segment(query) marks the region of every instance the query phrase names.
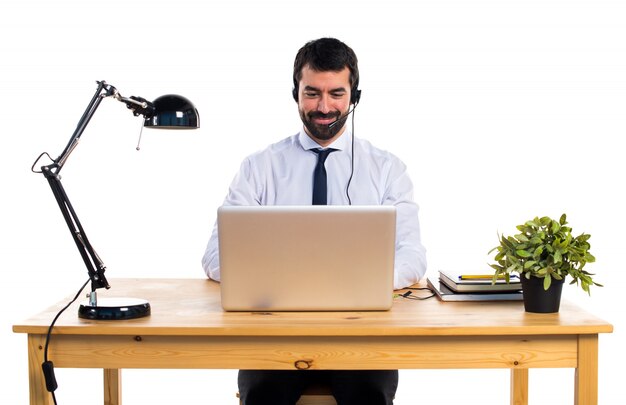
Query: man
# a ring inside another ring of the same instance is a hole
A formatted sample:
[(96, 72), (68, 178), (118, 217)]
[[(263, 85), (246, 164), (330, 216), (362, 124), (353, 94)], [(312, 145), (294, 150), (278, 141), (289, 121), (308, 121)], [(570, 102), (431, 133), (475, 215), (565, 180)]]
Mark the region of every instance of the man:
[[(376, 148), (366, 141), (353, 137), (353, 129), (346, 125), (347, 119), (359, 102), (360, 95), (357, 57), (351, 48), (335, 38), (323, 38), (306, 43), (299, 51), (294, 62), (293, 93), (304, 126), (300, 132), (248, 157), (242, 164), (239, 172), (231, 184), (224, 205), (303, 205), (318, 204), (341, 205), (394, 205), (397, 209), (397, 225), (394, 287), (398, 289), (414, 284), (426, 273), (425, 249), (421, 245), (417, 206), (412, 199), (413, 187), (403, 163), (394, 155)], [(321, 381), (329, 384), (339, 405), (392, 404), (398, 381), (398, 371), (276, 371), (242, 370), (239, 374), (239, 390), (244, 405), (294, 405), (308, 384)], [(217, 233), (215, 228), (202, 261), (205, 271), (209, 278), (219, 281), (220, 275)], [(320, 170), (319, 162), (328, 175), (321, 187), (318, 180), (314, 180), (314, 171)], [(320, 197), (320, 187), (325, 189)]]

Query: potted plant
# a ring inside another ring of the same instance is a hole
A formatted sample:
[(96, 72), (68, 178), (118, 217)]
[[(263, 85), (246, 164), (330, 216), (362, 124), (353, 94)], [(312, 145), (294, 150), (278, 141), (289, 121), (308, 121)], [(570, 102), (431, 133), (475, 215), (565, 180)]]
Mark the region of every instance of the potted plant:
[(571, 284), (576, 284), (589, 294), (591, 285), (602, 286), (593, 281), (592, 274), (584, 269), (585, 265), (595, 261), (595, 257), (590, 253), (589, 234), (583, 233), (576, 237), (573, 236), (571, 227), (567, 226), (566, 216), (564, 213), (558, 221), (547, 217), (537, 217), (515, 227), (521, 232), (514, 236), (499, 236), (500, 244), (492, 249), (489, 254), (496, 250), (495, 261), (498, 263), (489, 265), (495, 270), (494, 281), (501, 276), (509, 282), (511, 273), (519, 274), (523, 290), (525, 310), (529, 312), (558, 312), (563, 282), (568, 275), (572, 278)]

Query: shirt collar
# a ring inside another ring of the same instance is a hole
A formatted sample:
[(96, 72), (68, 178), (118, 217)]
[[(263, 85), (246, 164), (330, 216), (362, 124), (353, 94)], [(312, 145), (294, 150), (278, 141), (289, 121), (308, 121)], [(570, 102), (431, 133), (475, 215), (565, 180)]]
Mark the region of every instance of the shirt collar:
[[(351, 130), (347, 125), (343, 133), (343, 134), (327, 147), (339, 150), (346, 150), (349, 146), (352, 135)], [(303, 127), (299, 133), (298, 138), (301, 145), (305, 150), (318, 149), (322, 147), (309, 137)]]

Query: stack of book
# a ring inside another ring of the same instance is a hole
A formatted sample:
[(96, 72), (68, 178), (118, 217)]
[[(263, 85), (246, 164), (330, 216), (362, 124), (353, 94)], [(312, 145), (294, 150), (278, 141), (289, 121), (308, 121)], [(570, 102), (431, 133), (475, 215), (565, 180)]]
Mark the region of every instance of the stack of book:
[(429, 279), (427, 280), (429, 288), (443, 301), (490, 301), (513, 300), (522, 300), (521, 284), (519, 278), (512, 274), (508, 283), (504, 278), (499, 278), (493, 283), (493, 274), (479, 274), (470, 272), (462, 273), (441, 270), (439, 273), (439, 281), (433, 282)]

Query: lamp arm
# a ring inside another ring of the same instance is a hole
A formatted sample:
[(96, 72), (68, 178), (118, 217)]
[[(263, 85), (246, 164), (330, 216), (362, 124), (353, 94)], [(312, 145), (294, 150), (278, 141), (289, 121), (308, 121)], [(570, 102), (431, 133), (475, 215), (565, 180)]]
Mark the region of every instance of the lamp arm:
[(109, 85), (104, 81), (97, 81), (98, 86), (96, 91), (79, 121), (76, 128), (63, 152), (54, 160), (52, 165), (50, 165), (56, 174), (61, 170), (67, 159), (79, 142), (80, 138), (100, 104), (103, 98), (117, 94), (117, 90), (113, 86)]
[[(61, 182), (61, 177), (50, 168), (51, 165), (42, 167), (42, 173), (47, 180), (77, 247), (87, 269), (89, 277), (91, 281), (91, 288), (92, 294), (96, 289), (103, 288), (109, 289), (110, 286), (104, 274), (106, 267), (91, 245), (76, 213), (72, 206)], [(94, 294), (93, 299), (96, 299)]]

